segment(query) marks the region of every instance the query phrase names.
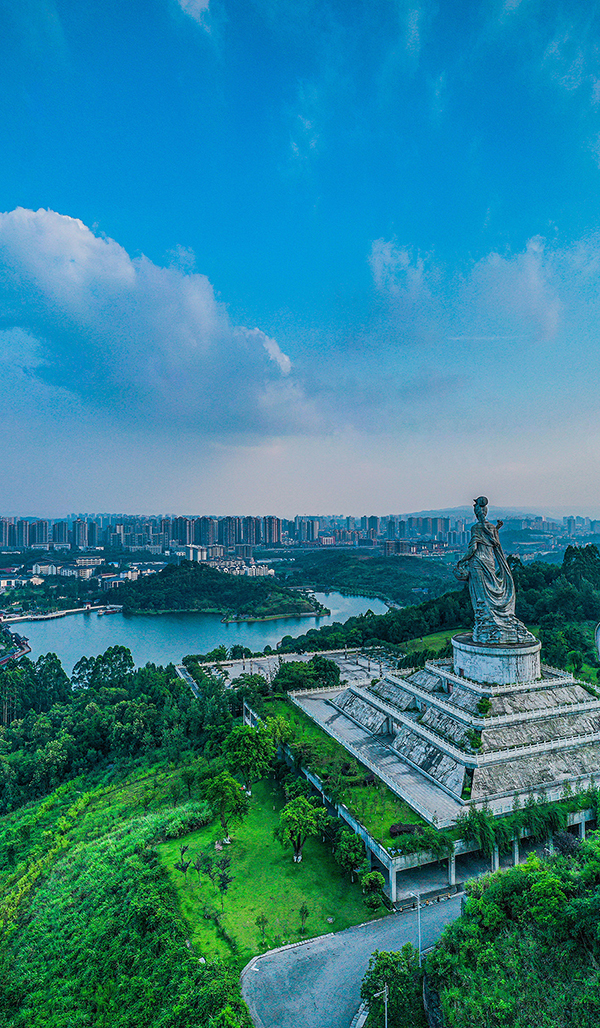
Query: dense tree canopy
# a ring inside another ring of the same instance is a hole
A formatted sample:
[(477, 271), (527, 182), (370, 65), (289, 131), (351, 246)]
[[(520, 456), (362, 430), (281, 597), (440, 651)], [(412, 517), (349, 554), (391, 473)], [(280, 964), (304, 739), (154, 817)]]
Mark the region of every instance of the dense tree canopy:
[(600, 842), (594, 837), (588, 842), (571, 846), (569, 854), (542, 861), (532, 854), (524, 865), (469, 883), (465, 915), (448, 927), (427, 963), (429, 983), (439, 992), (446, 1025), (452, 1028), (478, 1028), (482, 1025), (493, 1025), (499, 1028), (596, 1028), (600, 1020), (600, 939), (597, 928), (600, 911)]
[(403, 604), (413, 604), (418, 591), (427, 593), (432, 599), (454, 586), (456, 581), (451, 568), (437, 560), (426, 560), (412, 555), (398, 555), (386, 557), (377, 552), (369, 553), (338, 549), (330, 550), (298, 552), (285, 564), (276, 564), (277, 574), (288, 584), (305, 586), (325, 591), (335, 589), (347, 594), (356, 595), (380, 596)]
[(183, 560), (179, 565), (170, 564), (157, 574), (146, 577), (134, 582), (124, 582), (119, 589), (119, 600), (126, 612), (150, 612), (188, 610), (224, 614), (231, 617), (259, 618), (320, 612), (323, 608), (316, 600), (304, 596), (282, 585), (271, 576), (256, 578), (227, 574), (205, 565)]

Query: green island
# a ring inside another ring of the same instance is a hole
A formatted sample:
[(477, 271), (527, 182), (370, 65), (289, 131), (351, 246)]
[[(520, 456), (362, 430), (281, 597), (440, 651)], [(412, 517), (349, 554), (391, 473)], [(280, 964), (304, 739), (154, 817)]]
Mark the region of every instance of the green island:
[(204, 565), (183, 560), (179, 565), (169, 564), (157, 574), (132, 582), (124, 582), (119, 589), (119, 600), (125, 613), (163, 613), (179, 611), (222, 614), (224, 621), (245, 621), (268, 620), (286, 617), (311, 616), (331, 613), (312, 596), (299, 592), (281, 584), (271, 576), (252, 578), (246, 576), (226, 574)]

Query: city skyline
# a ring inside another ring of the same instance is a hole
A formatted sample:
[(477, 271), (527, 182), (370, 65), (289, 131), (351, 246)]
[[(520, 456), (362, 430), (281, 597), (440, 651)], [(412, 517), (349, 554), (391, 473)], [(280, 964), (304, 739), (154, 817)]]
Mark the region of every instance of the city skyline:
[(496, 507), (600, 514), (596, 483), (600, 469), (599, 352), (600, 186), (600, 25), (597, 12), (562, 0), (474, 0), (461, 6), (424, 0), (279, 0), (161, 0), (117, 6), (71, 0), (25, 0), (0, 12), (0, 81), (7, 113), (0, 130), (3, 160), (0, 170), (0, 342), (4, 359), (0, 395), (0, 427), (4, 444), (2, 501), (5, 511), (43, 510), (50, 518), (83, 506), (182, 510), (429, 509), (462, 505), (482, 490), (497, 497)]

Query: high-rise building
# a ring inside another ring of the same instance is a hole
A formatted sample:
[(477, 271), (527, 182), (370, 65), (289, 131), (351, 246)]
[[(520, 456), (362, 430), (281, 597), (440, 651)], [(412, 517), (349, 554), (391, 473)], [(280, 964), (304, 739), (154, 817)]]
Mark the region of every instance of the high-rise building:
[(81, 518), (77, 518), (73, 524), (73, 544), (75, 548), (84, 549), (88, 547), (88, 529), (87, 522)]
[(30, 526), (30, 545), (47, 546), (49, 542), (49, 522), (46, 520), (39, 520)]
[(55, 521), (52, 526), (52, 542), (58, 544), (67, 544), (69, 540), (68, 537), (69, 533), (67, 521)]
[(281, 527), (279, 518), (272, 516), (266, 516), (264, 519), (264, 540), (266, 545), (278, 545), (281, 540)]
[(9, 529), (10, 523), (7, 518), (0, 518), (0, 546), (9, 546)]
[(218, 526), (218, 542), (226, 548), (231, 548), (241, 541), (241, 519), (237, 517), (229, 516), (219, 519)]
[(191, 519), (184, 517), (177, 517), (171, 521), (171, 533), (173, 541), (183, 546), (192, 545), (194, 536), (194, 523)]
[(250, 546), (254, 546), (257, 542), (257, 519), (252, 516), (245, 516), (242, 523), (243, 541), (244, 543)]
[(218, 534), (218, 522), (213, 518), (204, 516), (195, 520), (195, 527), (194, 531), (195, 543), (202, 546), (212, 546), (217, 542)]
[(16, 522), (16, 542), (15, 544), (18, 549), (27, 549), (30, 543), (30, 522), (23, 519), (21, 519)]

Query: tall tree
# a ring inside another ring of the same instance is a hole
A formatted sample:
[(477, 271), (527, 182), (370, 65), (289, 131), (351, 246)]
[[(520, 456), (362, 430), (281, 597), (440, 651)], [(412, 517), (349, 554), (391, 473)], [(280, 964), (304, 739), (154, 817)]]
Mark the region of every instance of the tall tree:
[(231, 823), (244, 817), (248, 810), (248, 800), (236, 779), (229, 772), (224, 771), (215, 778), (207, 782), (204, 786), (204, 796), (209, 804), (217, 814), (223, 828), (226, 843), (230, 843), (229, 828)]
[(350, 873), (352, 883), (354, 880), (354, 874), (365, 859), (365, 847), (361, 838), (356, 834), (348, 830), (343, 830), (336, 848), (335, 854), (337, 861), (346, 871)]
[(240, 774), (247, 793), (250, 796), (252, 783), (265, 775), (274, 756), (275, 750), (275, 745), (269, 731), (263, 727), (255, 728), (244, 724), (233, 729), (225, 743), (225, 750), (230, 768)]
[(276, 836), (283, 846), (293, 846), (293, 861), (297, 863), (302, 862), (302, 854), (304, 845), (309, 837), (317, 835), (319, 830), (319, 824), (315, 807), (303, 796), (298, 796), (285, 805), (281, 812), (279, 823), (275, 831)]
[(406, 944), (401, 951), (390, 952), (375, 950), (370, 959), (368, 968), (361, 986), (361, 998), (367, 1002), (374, 1025), (384, 1024), (384, 997), (382, 993), (387, 985), (388, 1007), (388, 1028), (426, 1028), (427, 1022), (425, 1018), (422, 1001), (422, 974), (418, 964), (418, 953), (410, 944)]

